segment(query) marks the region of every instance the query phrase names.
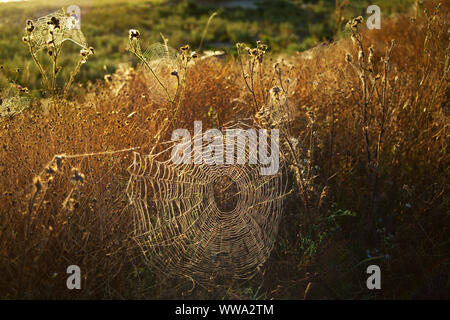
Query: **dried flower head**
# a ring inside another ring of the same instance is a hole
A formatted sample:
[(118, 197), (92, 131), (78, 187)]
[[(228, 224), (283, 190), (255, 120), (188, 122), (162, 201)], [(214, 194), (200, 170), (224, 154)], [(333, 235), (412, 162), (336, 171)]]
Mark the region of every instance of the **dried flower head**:
[(80, 55), (83, 57), (87, 57), (89, 54), (89, 50), (85, 49), (81, 49), (80, 51)]
[(35, 28), (33, 23), (32, 20), (27, 20), (26, 25), (26, 32), (29, 34), (33, 32)]
[(58, 169), (59, 170), (61, 170), (64, 157), (63, 155), (60, 155), (55, 157), (55, 162)]
[(258, 52), (258, 49), (257, 48), (253, 48), (248, 50), (248, 54), (251, 56), (257, 56)]
[(354, 33), (358, 33), (358, 28), (360, 23), (361, 24), (363, 20), (363, 17), (361, 16), (358, 17), (353, 19), (347, 22), (347, 27), (349, 27), (352, 31)]
[(362, 23), (363, 19), (363, 17), (362, 16), (358, 16), (358, 17), (354, 19), (354, 23), (355, 22), (359, 24)]
[(70, 179), (74, 184), (79, 183), (83, 183), (85, 179), (85, 175), (83, 173), (82, 174), (78, 168), (72, 168), (72, 175)]
[(313, 111), (308, 111), (306, 114), (311, 123), (314, 123), (315, 121), (315, 115)]
[(140, 32), (138, 30), (134, 29), (130, 29), (129, 32), (129, 40), (131, 41), (135, 39), (138, 40), (140, 37)]
[(277, 94), (281, 92), (281, 90), (278, 86), (274, 86), (276, 87), (271, 88), (271, 91), (275, 94)]
[(353, 58), (351, 54), (350, 53), (346, 53), (345, 58), (346, 62), (351, 63), (353, 60)]
[(46, 23), (51, 27), (53, 27), (49, 30), (56, 29), (60, 29), (60, 21), (59, 19), (55, 17), (51, 17), (49, 21)]

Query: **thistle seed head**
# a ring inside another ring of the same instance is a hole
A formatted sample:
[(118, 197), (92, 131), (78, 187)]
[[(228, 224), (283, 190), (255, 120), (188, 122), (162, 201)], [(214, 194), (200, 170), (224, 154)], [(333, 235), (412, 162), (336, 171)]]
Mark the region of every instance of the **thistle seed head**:
[(27, 20), (26, 25), (26, 32), (29, 34), (33, 32), (35, 28), (33, 23), (32, 20)]
[(138, 30), (134, 29), (130, 29), (129, 32), (129, 40), (131, 41), (135, 39), (138, 40), (140, 37), (140, 32)]
[(82, 174), (78, 168), (72, 168), (72, 175), (70, 179), (71, 179), (72, 183), (76, 184), (78, 183), (82, 184), (83, 183), (85, 179), (85, 175), (83, 173)]
[(346, 62), (351, 63), (353, 60), (353, 58), (351, 54), (350, 53), (346, 53), (346, 54), (345, 58)]
[(53, 29), (60, 29), (60, 21), (59, 19), (55, 17), (51, 17), (49, 21), (47, 23), (50, 27), (51, 25)]

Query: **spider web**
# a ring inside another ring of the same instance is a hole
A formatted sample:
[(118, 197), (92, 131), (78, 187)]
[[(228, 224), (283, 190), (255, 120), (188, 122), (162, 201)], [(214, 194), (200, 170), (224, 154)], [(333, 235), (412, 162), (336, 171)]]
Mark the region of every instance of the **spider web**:
[(162, 44), (157, 42), (152, 44), (146, 49), (142, 52), (143, 57), (153, 66), (158, 66), (177, 67), (177, 60), (179, 57), (177, 50), (167, 45)]
[(3, 100), (0, 96), (0, 119), (1, 121), (1, 117), (12, 116), (14, 116), (20, 113), (28, 107), (29, 107), (30, 103), (30, 99), (28, 97), (24, 96), (12, 96), (14, 97), (10, 97)]
[[(173, 146), (155, 155), (145, 155), (135, 152), (133, 164), (129, 167), (130, 177), (126, 192), (135, 211), (135, 239), (145, 256), (147, 262), (158, 270), (165, 276), (183, 276), (200, 283), (211, 282), (221, 284), (233, 280), (248, 280), (254, 276), (268, 258), (273, 247), (278, 227), (286, 185), (281, 170), (270, 176), (260, 174), (260, 164), (175, 164), (168, 158)], [(247, 146), (240, 146), (246, 149), (247, 160), (252, 151)]]
[(53, 17), (59, 20), (60, 28), (54, 29), (53, 34), (55, 46), (58, 47), (65, 41), (70, 41), (84, 48), (87, 48), (88, 44), (79, 26), (79, 21), (73, 15), (66, 11), (63, 7), (62, 9), (48, 15), (38, 18), (34, 25), (34, 29), (30, 35), (30, 40), (33, 47), (36, 51), (39, 51), (46, 47), (51, 35), (49, 33), (50, 27), (48, 23)]
[(139, 48), (138, 50), (140, 51), (145, 62), (140, 61), (139, 65), (145, 67), (146, 72), (144, 73), (147, 77), (147, 82), (149, 87), (149, 91), (152, 91), (153, 95), (153, 99), (161, 103), (167, 100), (166, 94), (156, 80), (153, 74), (148, 71), (147, 67), (150, 67), (167, 89), (172, 96), (176, 94), (177, 82), (177, 78), (171, 74), (173, 71), (182, 72), (181, 60), (178, 51), (171, 47), (161, 43), (157, 42), (148, 46), (144, 49)]

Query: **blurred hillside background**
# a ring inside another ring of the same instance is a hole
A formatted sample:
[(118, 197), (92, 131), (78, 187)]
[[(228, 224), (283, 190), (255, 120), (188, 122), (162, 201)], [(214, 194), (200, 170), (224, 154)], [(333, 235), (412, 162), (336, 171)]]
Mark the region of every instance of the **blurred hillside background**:
[[(39, 88), (38, 72), (28, 57), (28, 48), (21, 40), (27, 19), (36, 19), (51, 13), (64, 6), (77, 5), (81, 8), (81, 28), (89, 44), (95, 48), (97, 53), (83, 69), (77, 80), (83, 83), (103, 78), (105, 74), (113, 73), (120, 63), (134, 61), (126, 51), (128, 29), (138, 28), (148, 43), (161, 41), (161, 32), (169, 41), (169, 45), (176, 48), (188, 43), (194, 49), (198, 47), (208, 19), (213, 12), (218, 13), (209, 26), (203, 45), (203, 49), (223, 50), (227, 53), (235, 53), (235, 43), (240, 42), (250, 43), (260, 40), (268, 44), (271, 51), (277, 53), (291, 53), (308, 49), (322, 42), (330, 41), (341, 36), (346, 22), (352, 17), (366, 14), (367, 7), (372, 4), (379, 5), (382, 10), (382, 17), (386, 18), (397, 13), (411, 10), (415, 0), (367, 0), (347, 1), (325, 0), (280, 0), (270, 1), (262, 0), (226, 1), (204, 0), (199, 1), (189, 0), (176, 1), (154, 0), (96, 0), (58, 1), (33, 0), (0, 3), (0, 64), (6, 67), (10, 74), (15, 73), (18, 67), (22, 72), (11, 77), (31, 90)], [(66, 48), (60, 64), (67, 66), (58, 80), (66, 80), (80, 48), (70, 43), (65, 43)], [(6, 78), (0, 75), (0, 88), (5, 85)], [(342, 12), (338, 13), (335, 6), (344, 3)], [(343, 21), (337, 31), (336, 19)]]

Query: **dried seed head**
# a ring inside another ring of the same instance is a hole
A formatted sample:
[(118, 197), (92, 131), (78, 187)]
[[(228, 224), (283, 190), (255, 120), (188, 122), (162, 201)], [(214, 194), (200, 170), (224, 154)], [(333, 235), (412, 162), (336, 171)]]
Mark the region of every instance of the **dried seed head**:
[(45, 168), (45, 172), (51, 175), (53, 175), (56, 171), (52, 165), (51, 164)]
[(271, 91), (275, 94), (277, 94), (281, 92), (281, 90), (278, 86), (274, 86), (276, 87), (271, 88)]
[(50, 165), (49, 168), (55, 173), (59, 171), (61, 167), (61, 162), (57, 160), (61, 159), (57, 157), (57, 158), (54, 159)]
[(72, 183), (76, 184), (77, 183), (83, 183), (85, 178), (84, 174), (80, 172), (81, 171), (77, 168), (72, 168), (72, 175), (70, 179), (71, 179)]
[(353, 60), (353, 58), (351, 54), (350, 53), (346, 53), (346, 54), (345, 58), (346, 62), (351, 63)]
[(251, 49), (249, 49), (248, 52), (249, 55), (252, 56), (257, 56), (258, 52), (259, 51), (255, 48)]
[(80, 55), (83, 57), (87, 57), (89, 54), (89, 50), (85, 49), (81, 49), (80, 51)]
[(33, 20), (27, 20), (26, 25), (26, 31), (28, 34), (32, 33), (34, 29), (34, 25), (32, 21)]
[(310, 111), (306, 113), (307, 116), (311, 123), (314, 123), (315, 121), (315, 116), (314, 112)]
[(61, 170), (62, 166), (62, 164), (64, 157), (62, 156), (56, 156), (55, 158), (55, 162), (58, 170)]
[(140, 32), (138, 30), (134, 29), (130, 29), (129, 32), (129, 39), (130, 41), (134, 39), (138, 40), (140, 37)]
[(55, 17), (51, 17), (49, 21), (47, 23), (48, 25), (53, 27), (53, 29), (60, 29), (60, 21), (59, 19)]
[(76, 208), (79, 206), (79, 205), (74, 198), (70, 197), (68, 199), (67, 197), (63, 203), (63, 208), (64, 208), (71, 212)]
[(364, 17), (360, 16), (356, 18), (355, 17), (354, 21), (359, 24), (362, 23), (363, 19), (363, 18)]
[(352, 31), (354, 33), (358, 33), (358, 28), (359, 24), (361, 24), (363, 20), (363, 17), (361, 16), (358, 17), (353, 19), (347, 22), (347, 27), (349, 27)]

